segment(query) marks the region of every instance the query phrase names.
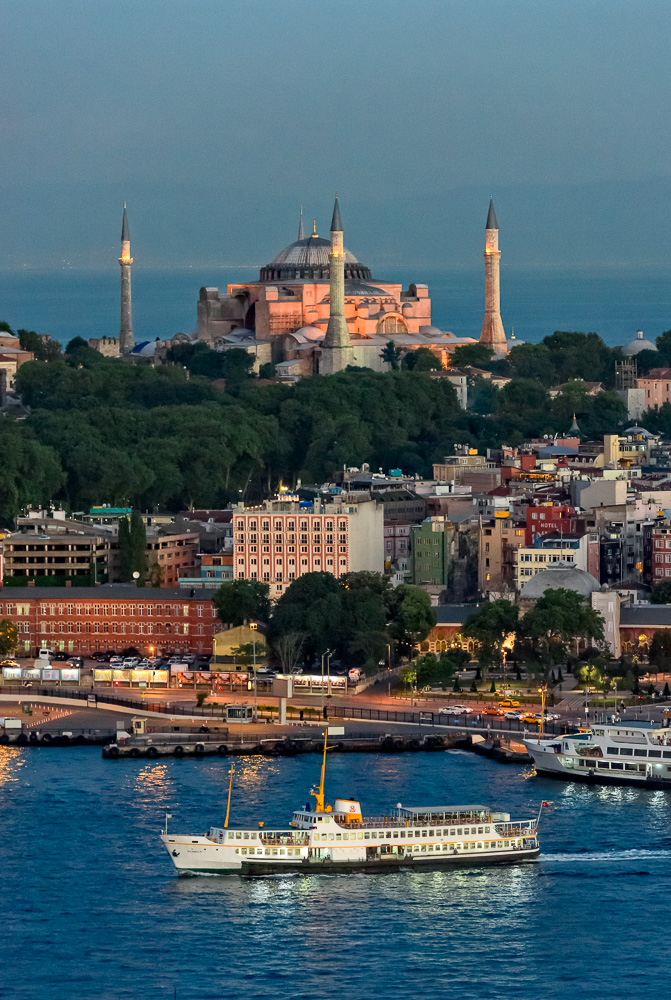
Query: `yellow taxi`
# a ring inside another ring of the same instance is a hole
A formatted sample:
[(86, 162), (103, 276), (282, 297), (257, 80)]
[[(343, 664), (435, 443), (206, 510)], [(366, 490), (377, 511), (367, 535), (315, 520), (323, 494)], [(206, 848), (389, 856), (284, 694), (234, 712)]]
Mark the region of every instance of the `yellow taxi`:
[(520, 701), (508, 698), (498, 703), (500, 708), (515, 708), (520, 706)]

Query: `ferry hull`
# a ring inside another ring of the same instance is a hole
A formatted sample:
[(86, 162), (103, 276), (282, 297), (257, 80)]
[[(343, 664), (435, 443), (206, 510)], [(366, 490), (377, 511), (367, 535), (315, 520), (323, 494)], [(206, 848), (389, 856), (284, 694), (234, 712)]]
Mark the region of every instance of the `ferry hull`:
[(560, 770), (542, 767), (537, 761), (535, 767), (538, 776), (562, 781), (598, 785), (637, 787), (654, 790), (671, 790), (671, 780), (647, 777), (640, 778), (609, 774), (602, 772), (570, 770), (566, 769)]
[(429, 871), (457, 868), (466, 868), (473, 869), (485, 866), (518, 864), (536, 860), (541, 852), (539, 848), (500, 852), (495, 854), (470, 857), (465, 855), (453, 855), (440, 858), (401, 858), (394, 856), (387, 858), (353, 861), (333, 861), (329, 859), (306, 859), (302, 861), (243, 861), (241, 868), (241, 875), (253, 877), (288, 874), (313, 875), (328, 874), (365, 873)]

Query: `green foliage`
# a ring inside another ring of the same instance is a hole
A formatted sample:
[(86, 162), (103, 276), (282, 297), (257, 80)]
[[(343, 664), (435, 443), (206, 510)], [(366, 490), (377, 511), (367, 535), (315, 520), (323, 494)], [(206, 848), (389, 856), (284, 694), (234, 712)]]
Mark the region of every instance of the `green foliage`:
[(667, 681), (664, 686), (663, 692), (662, 693), (663, 697), (667, 698), (671, 697), (671, 688), (670, 690), (669, 685), (668, 681)]
[(392, 638), (396, 640), (399, 646), (409, 650), (427, 637), (431, 629), (436, 623), (436, 618), (431, 606), (431, 601), (429, 595), (418, 587), (402, 584), (388, 595), (387, 607), (391, 620), (389, 631)]
[[(124, 517), (119, 519), (119, 533), (118, 540), (120, 560), (120, 577), (123, 582), (137, 582), (137, 586), (143, 586), (147, 567), (146, 552), (146, 528), (141, 515), (137, 511), (133, 511), (130, 518)], [(136, 579), (133, 575), (136, 571), (139, 575)]]
[(493, 355), (493, 351), (485, 345), (478, 342), (474, 343), (457, 346), (451, 356), (451, 363), (453, 367), (472, 367), (485, 369), (489, 367), (492, 361)]
[(69, 341), (64, 352), (66, 356), (74, 354), (83, 349), (88, 351), (89, 346), (86, 340), (79, 336), (77, 336)]
[(453, 679), (458, 662), (447, 653), (443, 653), (438, 656), (432, 652), (416, 658), (415, 664), (417, 675), (417, 683), (419, 687), (444, 685)]
[(478, 693), (478, 691), (477, 684), (475, 679), (472, 680), (472, 681), (469, 689), (471, 693)]
[(65, 482), (65, 477), (55, 448), (41, 443), (32, 429), (26, 427), (24, 422), (18, 423), (4, 418), (0, 423), (0, 454), (2, 458), (2, 473), (0, 477), (0, 522), (10, 526), (15, 515), (31, 507), (48, 506), (50, 500), (59, 494)]
[(224, 623), (233, 627), (242, 625), (246, 621), (258, 620), (264, 622), (268, 620), (270, 611), (269, 588), (267, 584), (251, 580), (235, 580), (235, 581), (223, 583), (214, 594), (213, 599), (217, 612), (218, 618)]
[(265, 659), (267, 650), (265, 645), (261, 640), (255, 644), (252, 642), (244, 643), (232, 649), (233, 655), (240, 664), (246, 667), (253, 666), (255, 661), (258, 666), (259, 662)]
[(201, 707), (208, 696), (208, 692), (204, 691), (200, 691), (196, 693), (196, 697), (197, 707)]
[(671, 581), (667, 582), (663, 582), (653, 587), (651, 593), (650, 598), (651, 604), (671, 604)]
[(556, 663), (566, 658), (570, 642), (577, 637), (592, 640), (600, 644), (604, 642), (603, 620), (602, 616), (586, 604), (583, 598), (576, 592), (562, 588), (547, 590), (533, 608), (524, 615), (520, 622), (518, 634), (536, 654)]
[(2, 619), (0, 622), (0, 655), (6, 656), (11, 653), (16, 649), (18, 632), (16, 626), (8, 619)]
[(395, 345), (393, 341), (388, 341), (382, 349), (380, 356), (383, 361), (390, 365), (391, 369), (395, 371), (399, 369), (403, 355), (403, 351)]
[(452, 689), (453, 693), (461, 693), (462, 691), (460, 680), (458, 676), (456, 676), (453, 685)]
[(42, 339), (33, 331), (28, 331), (23, 329), (19, 329), (16, 334), (19, 338), (20, 345), (22, 349), (32, 352), (36, 360), (45, 361), (54, 361), (61, 357), (61, 345), (49, 338)]
[(261, 365), (259, 369), (259, 378), (264, 379), (273, 379), (276, 374), (276, 367), (272, 362), (268, 362)]
[(490, 380), (482, 377), (478, 377), (473, 380), (473, 384), (469, 385), (468, 396), (468, 404), (470, 409), (479, 414), (493, 414), (498, 412), (500, 401), (500, 388)]
[(418, 349), (407, 351), (403, 358), (403, 365), (406, 369), (416, 371), (426, 371), (439, 370), (441, 366), (440, 360), (429, 348), (423, 347), (418, 348)]
[(483, 604), (474, 614), (469, 617), (462, 630), (463, 635), (476, 639), (478, 646), (477, 655), (481, 666), (488, 667), (496, 660), (500, 660), (502, 644), (510, 633), (514, 633), (518, 629), (519, 609), (508, 600), (502, 599)]
[(496, 684), (494, 680), (492, 680), (490, 688), (490, 693), (495, 694), (496, 692)]
[(658, 671), (665, 673), (671, 671), (671, 633), (664, 630), (659, 630), (654, 633), (649, 650), (649, 659), (650, 665)]

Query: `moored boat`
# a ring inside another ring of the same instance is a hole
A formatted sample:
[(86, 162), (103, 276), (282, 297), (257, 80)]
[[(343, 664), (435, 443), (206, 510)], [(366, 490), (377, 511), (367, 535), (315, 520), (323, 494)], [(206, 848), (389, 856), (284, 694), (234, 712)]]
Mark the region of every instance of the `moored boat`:
[(532, 756), (537, 774), (562, 780), (595, 784), (632, 785), (657, 789), (671, 788), (671, 729), (649, 722), (617, 721), (616, 722), (595, 724), (588, 730), (573, 734), (543, 739), (533, 738), (525, 740), (525, 746)]

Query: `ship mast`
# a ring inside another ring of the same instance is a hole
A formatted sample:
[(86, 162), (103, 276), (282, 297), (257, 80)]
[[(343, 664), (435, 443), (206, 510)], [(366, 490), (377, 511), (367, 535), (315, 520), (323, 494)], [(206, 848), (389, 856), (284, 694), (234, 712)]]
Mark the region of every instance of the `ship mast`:
[(224, 829), (228, 828), (230, 808), (231, 797), (232, 783), (233, 774), (234, 770), (232, 764), (229, 773), (229, 784), (227, 806), (226, 814), (224, 824)]
[(320, 812), (329, 811), (325, 806), (325, 797), (324, 793), (325, 779), (326, 755), (327, 750), (330, 749), (327, 744), (328, 729), (324, 733), (324, 740), (323, 755), (320, 780), (319, 786), (317, 790), (312, 789), (309, 794), (315, 797), (315, 812)]

